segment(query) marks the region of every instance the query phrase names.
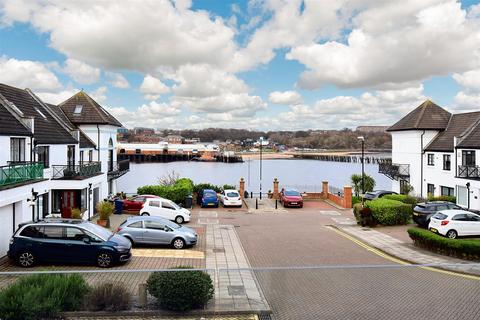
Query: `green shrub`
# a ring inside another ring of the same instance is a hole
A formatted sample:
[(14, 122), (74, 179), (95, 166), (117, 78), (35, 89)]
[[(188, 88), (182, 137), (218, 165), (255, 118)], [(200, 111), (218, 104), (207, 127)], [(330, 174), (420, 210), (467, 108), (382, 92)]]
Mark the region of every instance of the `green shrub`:
[(361, 222), (361, 219), (360, 212), (363, 208), (363, 207), (361, 203), (357, 203), (353, 205), (353, 213), (358, 224), (362, 223)]
[(454, 203), (456, 203), (456, 197), (454, 196), (433, 196), (430, 194), (429, 193), (428, 200), (429, 201), (448, 201)]
[[(147, 287), (150, 294), (157, 298), (157, 302), (160, 307), (165, 309), (177, 311), (187, 311), (196, 308), (201, 308), (213, 297), (214, 289), (211, 277), (208, 273), (201, 271), (165, 271), (163, 272), (155, 272), (151, 274), (147, 281)], [(191, 269), (191, 267), (180, 266), (173, 269)]]
[(480, 260), (480, 240), (464, 239), (450, 239), (421, 228), (415, 228), (417, 227), (408, 229), (408, 233), (410, 237), (414, 242), (415, 245), (430, 250), (443, 254), (471, 260)]
[(194, 185), (194, 187), (193, 192), (198, 193), (202, 190), (207, 189), (211, 189), (218, 193), (222, 192), (222, 188), (216, 185), (215, 185), (208, 183), (201, 183)]
[(383, 225), (397, 225), (406, 224), (410, 221), (412, 214), (412, 205), (403, 203), (399, 201), (381, 198), (365, 202), (365, 207), (369, 208), (375, 221)]
[(114, 209), (114, 204), (108, 201), (101, 201), (96, 204), (96, 208), (99, 213), (100, 217), (101, 220), (105, 220), (109, 219), (109, 216), (113, 213)]
[(236, 190), (236, 186), (232, 185), (225, 184), (224, 186), (223, 184), (222, 191), (225, 190)]
[(193, 184), (192, 180), (185, 178), (178, 179), (174, 185), (149, 185), (137, 188), (137, 194), (150, 194), (155, 195), (171, 200), (176, 203), (184, 203), (186, 197), (192, 194), (193, 190)]
[(359, 196), (352, 196), (352, 206), (354, 206), (354, 205), (362, 202), (362, 198)]
[(0, 293), (0, 319), (48, 319), (57, 317), (60, 312), (77, 310), (81, 307), (84, 297), (88, 291), (88, 286), (82, 276), (76, 274), (68, 275), (61, 275), (42, 274), (24, 277), (19, 280)]
[(132, 299), (131, 294), (123, 284), (117, 283), (105, 282), (100, 284), (93, 287), (89, 293), (87, 298), (85, 302), (88, 310), (95, 311), (115, 311), (126, 310), (130, 309)]
[(409, 204), (413, 206), (415, 206), (417, 203), (417, 198), (408, 195), (398, 194), (389, 194), (391, 195), (386, 195), (381, 198), (385, 199), (394, 200)]

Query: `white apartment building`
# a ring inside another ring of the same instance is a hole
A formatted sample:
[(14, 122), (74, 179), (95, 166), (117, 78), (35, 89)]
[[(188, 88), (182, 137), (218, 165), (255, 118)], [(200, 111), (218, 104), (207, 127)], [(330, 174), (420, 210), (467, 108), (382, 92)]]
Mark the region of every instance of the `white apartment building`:
[(388, 129), (392, 136), (392, 163), (384, 163), (379, 165), (379, 171), (392, 179), (392, 190), (400, 193), (402, 184), (410, 184), (413, 188), (413, 194), (426, 198), (430, 194), (435, 196), (446, 195), (456, 196), (458, 204), (464, 207), (480, 211), (480, 112), (453, 114), (430, 101), (426, 101)]
[(0, 226), (0, 257), (6, 254), (10, 238), (21, 222), (36, 221), (51, 215), (70, 217), (72, 208), (83, 209), (83, 219), (90, 219), (95, 213), (95, 204), (117, 190), (115, 180), (129, 170), (128, 160), (116, 163), (116, 133), (121, 124), (85, 93), (80, 92), (58, 106), (45, 103), (31, 91), (0, 84), (0, 217), (3, 222)]

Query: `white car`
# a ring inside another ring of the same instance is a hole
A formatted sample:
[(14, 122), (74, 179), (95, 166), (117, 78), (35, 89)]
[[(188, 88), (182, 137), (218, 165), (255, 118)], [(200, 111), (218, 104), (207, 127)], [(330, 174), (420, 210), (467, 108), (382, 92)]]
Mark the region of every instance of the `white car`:
[(480, 215), (468, 211), (452, 209), (453, 210), (443, 210), (432, 216), (428, 227), (430, 231), (440, 234), (449, 238), (454, 239), (460, 236), (471, 236), (480, 235)]
[(237, 206), (241, 207), (242, 205), (242, 199), (238, 191), (236, 190), (231, 189), (229, 190), (224, 190), (220, 195), (220, 201), (223, 205), (224, 207), (229, 206)]
[(139, 214), (142, 216), (156, 216), (164, 218), (169, 220), (174, 221), (179, 224), (190, 221), (191, 212), (188, 210), (177, 205), (177, 204), (170, 200), (162, 198), (147, 198)]

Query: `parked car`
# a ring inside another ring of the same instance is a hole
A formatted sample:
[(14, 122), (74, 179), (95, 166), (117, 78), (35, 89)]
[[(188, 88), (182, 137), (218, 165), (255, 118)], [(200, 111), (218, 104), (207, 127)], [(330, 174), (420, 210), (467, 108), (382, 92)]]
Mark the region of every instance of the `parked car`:
[(203, 189), (201, 201), (200, 203), (202, 208), (206, 207), (210, 207), (212, 206), (216, 208), (219, 206), (219, 202), (217, 194), (214, 190), (210, 189)]
[(460, 236), (480, 236), (480, 215), (468, 211), (451, 209), (453, 210), (444, 210), (433, 215), (430, 220), (428, 227), (430, 231), (440, 234), (449, 238), (454, 239)]
[(129, 218), (120, 225), (116, 233), (125, 237), (130, 240), (132, 244), (161, 244), (170, 245), (176, 249), (181, 249), (187, 246), (192, 246), (196, 244), (198, 236), (195, 231), (187, 227), (175, 223), (160, 217), (139, 216), (139, 217), (134, 216)]
[(13, 236), (10, 241), (8, 256), (15, 261), (22, 267), (31, 267), (38, 262), (71, 263), (94, 263), (100, 267), (109, 267), (119, 263), (128, 261), (131, 257), (131, 243), (124, 237), (119, 235), (115, 235), (108, 230), (98, 225), (89, 222), (64, 219), (50, 219), (37, 222), (22, 224)]
[(381, 198), (386, 195), (397, 194), (399, 194), (395, 192), (386, 190), (373, 190), (375, 191), (367, 192), (363, 195), (364, 200), (372, 200), (376, 199)]
[(242, 199), (239, 192), (237, 190), (229, 189), (230, 190), (225, 190), (220, 193), (220, 201), (224, 207), (229, 206), (235, 206), (242, 207)]
[(301, 194), (297, 190), (291, 189), (282, 189), (281, 193), (280, 194), (280, 201), (283, 205), (285, 207), (297, 207), (302, 208), (303, 206), (303, 198)]
[(146, 200), (146, 199), (153, 198), (159, 198), (158, 196), (154, 195), (137, 195), (133, 197), (132, 198), (123, 200), (123, 209), (124, 211), (128, 211), (130, 213), (134, 213), (138, 214)]
[(147, 198), (142, 207), (140, 211), (140, 216), (156, 216), (164, 218), (169, 220), (174, 221), (179, 224), (190, 221), (191, 212), (188, 210), (179, 206), (171, 200), (166, 199), (157, 197), (158, 198)]
[(462, 210), (461, 207), (451, 202), (443, 201), (430, 201), (432, 202), (419, 203), (414, 207), (413, 212), (413, 218), (414, 222), (421, 226), (426, 227), (429, 225), (431, 217), (438, 212), (444, 210), (454, 209), (458, 210)]

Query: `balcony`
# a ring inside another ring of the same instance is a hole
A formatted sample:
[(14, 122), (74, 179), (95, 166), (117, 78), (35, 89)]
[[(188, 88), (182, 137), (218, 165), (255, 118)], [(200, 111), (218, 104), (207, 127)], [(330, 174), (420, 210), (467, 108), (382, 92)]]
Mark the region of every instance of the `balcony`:
[(0, 188), (8, 186), (13, 186), (16, 184), (24, 184), (22, 183), (43, 179), (43, 163), (12, 162), (9, 165), (0, 167)]
[(108, 179), (109, 181), (120, 177), (127, 173), (129, 170), (129, 162), (130, 162), (127, 158), (126, 160), (122, 160), (115, 162), (113, 162), (111, 167), (109, 168), (108, 175)]
[(480, 167), (478, 166), (470, 166), (460, 165), (459, 167), (458, 165), (457, 178), (474, 179), (480, 179)]
[(404, 180), (409, 181), (410, 177), (409, 170), (409, 164), (397, 164), (389, 162), (382, 162), (384, 163), (379, 163), (379, 173), (381, 173), (393, 180)]
[(81, 180), (97, 175), (101, 173), (101, 162), (87, 162), (89, 163), (84, 163), (77, 165), (52, 165), (52, 179), (75, 180)]

